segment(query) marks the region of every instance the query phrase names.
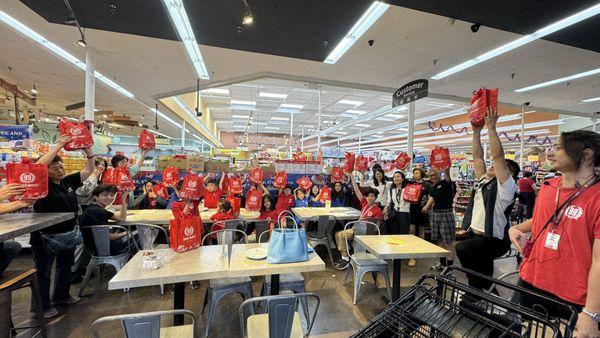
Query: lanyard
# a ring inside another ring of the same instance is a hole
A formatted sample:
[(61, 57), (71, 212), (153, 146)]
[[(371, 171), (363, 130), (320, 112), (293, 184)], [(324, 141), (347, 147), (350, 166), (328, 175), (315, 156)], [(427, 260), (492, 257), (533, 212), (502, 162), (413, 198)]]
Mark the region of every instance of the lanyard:
[(377, 207), (376, 205), (372, 205), (367, 208), (367, 207), (366, 205), (364, 209), (363, 207), (363, 210), (361, 214), (361, 216), (365, 217), (366, 216), (367, 216), (369, 212), (374, 208), (372, 207)]
[(562, 184), (561, 180), (561, 186), (558, 187), (555, 196), (555, 205), (553, 214), (552, 219), (552, 227), (549, 231), (553, 232), (557, 229), (562, 219), (565, 210), (570, 206), (571, 202), (585, 191), (590, 186), (597, 182), (595, 181), (590, 185), (587, 184), (589, 183), (597, 177), (593, 176), (584, 183), (584, 184), (579, 186), (576, 192), (568, 198), (565, 202), (562, 207), (558, 206), (560, 192)]

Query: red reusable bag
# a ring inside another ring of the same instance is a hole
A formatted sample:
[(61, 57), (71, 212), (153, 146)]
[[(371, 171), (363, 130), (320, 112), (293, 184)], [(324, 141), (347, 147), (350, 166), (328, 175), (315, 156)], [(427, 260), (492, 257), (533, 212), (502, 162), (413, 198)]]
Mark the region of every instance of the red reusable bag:
[(355, 170), (360, 171), (364, 171), (368, 170), (368, 158), (365, 157), (361, 155), (360, 155), (356, 158), (355, 163)]
[(10, 201), (21, 200), (31, 200), (45, 198), (48, 194), (48, 169), (46, 165), (39, 163), (30, 163), (29, 158), (22, 158), (22, 163), (16, 163), (10, 162), (6, 164), (6, 183), (11, 184), (15, 183), (25, 185), (25, 192), (20, 196), (14, 196), (10, 198)]
[(229, 201), (232, 207), (232, 212), (235, 217), (239, 216), (240, 211), (241, 207), (241, 199), (237, 197), (231, 195), (227, 197), (226, 200)]
[(230, 194), (240, 194), (243, 192), (242, 179), (238, 177), (233, 177), (228, 179), (229, 189)]
[(260, 211), (260, 210), (262, 206), (262, 198), (263, 192), (259, 190), (253, 189), (252, 189), (248, 191), (246, 198), (245, 209), (251, 211)]
[(354, 170), (355, 162), (355, 154), (347, 152), (345, 155), (344, 172), (349, 173), (350, 173)]
[(153, 186), (153, 192), (158, 196), (159, 196), (164, 199), (168, 199), (168, 194), (166, 186), (162, 183), (158, 183)]
[(118, 189), (122, 191), (135, 189), (135, 185), (132, 179), (128, 168), (124, 166), (122, 167), (118, 167), (113, 170), (114, 174), (113, 175), (114, 183)]
[(197, 215), (183, 215), (170, 221), (170, 247), (177, 252), (183, 252), (198, 248), (201, 244), (201, 240), (204, 230), (200, 217)]
[(420, 203), (423, 189), (423, 186), (420, 184), (409, 184), (404, 188), (403, 195), (403, 199), (408, 202), (412, 204), (416, 204)]
[(497, 108), (498, 102), (498, 88), (492, 89), (481, 88), (480, 90), (474, 91), (470, 101), (470, 121), (473, 126), (483, 126), (485, 123), (485, 119), (487, 112), (487, 108), (489, 107), (493, 109)]
[(441, 147), (437, 147), (432, 150), (430, 158), (430, 165), (435, 169), (439, 170), (443, 170), (448, 169), (451, 165), (449, 153), (449, 149)]
[(172, 166), (168, 166), (163, 172), (162, 179), (164, 184), (169, 187), (176, 187), (180, 180), (180, 173), (178, 168)]
[(410, 156), (407, 154), (403, 152), (401, 152), (397, 157), (393, 163), (395, 168), (402, 170), (406, 168), (409, 164), (411, 160)]
[(301, 176), (296, 182), (300, 188), (304, 190), (305, 191), (309, 191), (309, 190), (312, 186), (312, 181), (307, 177), (305, 176)]
[(273, 184), (275, 188), (282, 189), (283, 189), (286, 187), (287, 183), (287, 179), (288, 177), (286, 172), (282, 171), (276, 174)]
[(180, 192), (180, 198), (187, 200), (198, 200), (201, 198), (203, 191), (203, 187), (204, 181), (203, 177), (192, 174), (188, 174), (184, 178)]
[(70, 151), (81, 149), (89, 148), (93, 146), (94, 142), (90, 131), (84, 123), (79, 123), (71, 122), (65, 119), (61, 119), (58, 124), (59, 131), (61, 135), (67, 135), (72, 139), (64, 147), (65, 150)]
[(336, 182), (342, 182), (343, 180), (343, 169), (340, 167), (333, 167), (332, 169), (331, 182), (335, 183)]
[(148, 150), (155, 149), (156, 145), (155, 142), (155, 138), (154, 134), (145, 129), (142, 129), (141, 133), (140, 133), (138, 141), (138, 145), (139, 149), (146, 150)]
[(263, 181), (263, 172), (261, 168), (257, 167), (256, 167), (252, 169), (250, 173), (250, 181), (256, 184), (261, 184)]
[(326, 186), (323, 186), (320, 192), (320, 201), (323, 203), (325, 203), (325, 201), (331, 201), (331, 188)]

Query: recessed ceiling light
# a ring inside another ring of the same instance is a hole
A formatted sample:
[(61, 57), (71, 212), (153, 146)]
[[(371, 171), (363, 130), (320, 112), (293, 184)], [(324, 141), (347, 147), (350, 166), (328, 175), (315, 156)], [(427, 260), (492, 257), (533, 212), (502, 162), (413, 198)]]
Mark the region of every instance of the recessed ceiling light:
[(233, 123), (232, 121), (224, 120), (220, 120), (215, 122), (218, 124), (229, 124)]
[(362, 115), (367, 113), (366, 111), (351, 109), (349, 109), (344, 112), (348, 113)]
[(356, 119), (360, 116), (359, 115), (351, 114), (342, 113), (337, 116), (342, 117), (348, 118), (355, 119)]
[(229, 89), (223, 88), (211, 88), (200, 91), (203, 93), (210, 94), (229, 95)]
[(280, 108), (284, 108), (300, 110), (301, 109), (305, 106), (304, 105), (296, 104), (281, 103)]
[(234, 115), (236, 114), (232, 115), (232, 119), (233, 118), (248, 119), (250, 117), (247, 115)]
[(374, 1), (347, 33), (325, 59), (323, 63), (331, 64), (335, 64), (352, 46), (385, 12), (389, 7), (390, 5), (377, 1)]
[(354, 124), (354, 126), (359, 127), (368, 128), (366, 127), (371, 127), (371, 125), (365, 124)]
[(501, 55), (531, 42), (535, 40), (540, 39), (548, 35), (594, 16), (600, 12), (600, 3), (542, 28), (529, 35), (526, 35), (478, 56), (451, 68), (439, 73), (432, 77), (432, 79), (438, 80), (466, 69), (492, 58)]
[(337, 104), (348, 105), (352, 105), (356, 107), (361, 105), (365, 103), (361, 101), (358, 101), (342, 99), (343, 100), (338, 101)]
[(269, 119), (273, 120), (280, 121), (289, 121), (289, 118), (279, 117), (272, 117)]
[(259, 95), (259, 97), (273, 98), (284, 99), (287, 97), (287, 94), (283, 94), (264, 92), (260, 92)]
[(582, 100), (582, 102), (587, 102), (585, 103), (591, 102), (600, 101), (600, 97), (595, 97), (597, 98), (593, 98)]
[(256, 105), (256, 101), (239, 100), (231, 99), (230, 101), (231, 105), (237, 105), (250, 106), (254, 106)]
[(267, 123), (265, 122), (252, 122), (252, 125), (267, 125)]
[(398, 114), (387, 114), (383, 116), (391, 118), (394, 119), (398, 119), (406, 117), (404, 116), (406, 115)]
[(263, 128), (264, 129), (274, 130), (278, 130), (281, 128), (277, 127), (268, 126)]
[(375, 138), (382, 138), (385, 136), (381, 135), (370, 135), (370, 137)]
[(347, 133), (348, 132), (343, 132), (337, 131), (332, 133), (335, 134), (346, 135)]
[(598, 74), (600, 74), (600, 68), (595, 69), (584, 72), (553, 80), (526, 87), (514, 90), (517, 92), (524, 92), (549, 86), (560, 83), (567, 82), (572, 80), (581, 78)]

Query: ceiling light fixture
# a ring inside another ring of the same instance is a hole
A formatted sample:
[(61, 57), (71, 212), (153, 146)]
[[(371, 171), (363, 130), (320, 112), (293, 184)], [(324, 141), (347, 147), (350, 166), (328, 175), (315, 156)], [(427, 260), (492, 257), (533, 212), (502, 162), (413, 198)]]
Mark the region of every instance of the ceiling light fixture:
[(154, 130), (148, 129), (148, 131), (152, 133), (163, 137), (168, 139), (172, 139), (173, 138), (169, 136)]
[(299, 110), (303, 108), (304, 106), (305, 105), (295, 104), (282, 103), (280, 106), (280, 108), (284, 108), (291, 109)]
[(210, 79), (205, 63), (201, 54), (192, 28), (182, 0), (162, 0), (162, 1), (168, 12), (172, 22), (175, 27), (180, 39), (184, 45), (188, 56), (194, 67), (199, 78), (204, 79)]
[(356, 107), (361, 105), (365, 103), (362, 101), (358, 101), (342, 99), (343, 100), (338, 101), (337, 104), (347, 105), (351, 105)]
[(366, 111), (351, 109), (349, 109), (344, 112), (346, 113), (362, 115), (367, 113)]
[(229, 89), (223, 88), (210, 88), (200, 91), (204, 94), (216, 94), (225, 95), (229, 95)]
[(245, 12), (243, 17), (242, 20), (242, 24), (247, 26), (250, 25), (254, 22), (254, 20), (250, 7), (247, 2), (247, 0), (242, 0), (243, 3), (245, 8)]
[(438, 80), (466, 69), (485, 61), (508, 52), (536, 40), (544, 37), (555, 32), (587, 19), (600, 13), (600, 3), (593, 6), (556, 22), (540, 29), (531, 34), (527, 35), (496, 48), (458, 65), (443, 71), (430, 78)]
[(372, 125), (364, 124), (354, 124), (353, 126), (359, 127), (366, 128), (370, 127)]
[(289, 121), (289, 118), (279, 117), (272, 117), (269, 119), (273, 120), (280, 121)]
[(378, 1), (374, 1), (347, 33), (325, 59), (323, 63), (331, 64), (335, 64), (353, 45), (385, 12), (391, 5)]
[(596, 98), (585, 99), (581, 101), (587, 103), (591, 102), (600, 101), (600, 97), (596, 97)]
[(287, 98), (287, 94), (283, 94), (264, 92), (260, 92), (259, 95), (259, 97), (273, 98), (281, 99), (285, 99)]
[(86, 42), (83, 38), (77, 41), (77, 45), (78, 45), (85, 48), (86, 46), (87, 48), (87, 44)]
[(248, 106), (254, 106), (256, 105), (256, 101), (239, 100), (231, 99), (230, 101), (231, 105)]
[(519, 88), (514, 91), (519, 93), (550, 86), (556, 84), (566, 82), (577, 79), (598, 74), (600, 74), (600, 68), (595, 69), (584, 72), (553, 80), (533, 85), (527, 87)]
[(232, 118), (241, 119), (247, 119), (250, 117), (247, 115), (234, 115), (236, 114), (232, 115)]
[(32, 95), (37, 95), (39, 93), (37, 89), (36, 90), (36, 85), (34, 81), (33, 86), (30, 92), (31, 92)]

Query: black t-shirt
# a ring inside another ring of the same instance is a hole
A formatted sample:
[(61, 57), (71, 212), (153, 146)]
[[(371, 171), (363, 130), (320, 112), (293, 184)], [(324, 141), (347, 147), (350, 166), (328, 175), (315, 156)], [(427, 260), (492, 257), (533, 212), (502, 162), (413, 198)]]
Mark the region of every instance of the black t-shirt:
[(49, 181), (49, 188), (48, 195), (44, 198), (38, 200), (34, 205), (34, 212), (39, 213), (72, 212), (76, 218), (66, 221), (62, 222), (44, 229), (41, 231), (46, 234), (54, 234), (72, 231), (77, 222), (77, 216), (79, 209), (75, 192), (82, 184), (80, 172), (65, 176), (59, 184)]
[(435, 203), (433, 207), (433, 211), (452, 209), (453, 205), (453, 199), (452, 182), (447, 181), (443, 178), (441, 181), (431, 187), (430, 196), (433, 197)]
[(91, 203), (84, 211), (80, 218), (79, 222), (81, 226), (81, 230), (84, 241), (85, 247), (89, 249), (94, 253), (96, 253), (95, 243), (93, 238), (93, 234), (88, 227), (98, 225), (107, 225), (114, 214), (95, 203)]

